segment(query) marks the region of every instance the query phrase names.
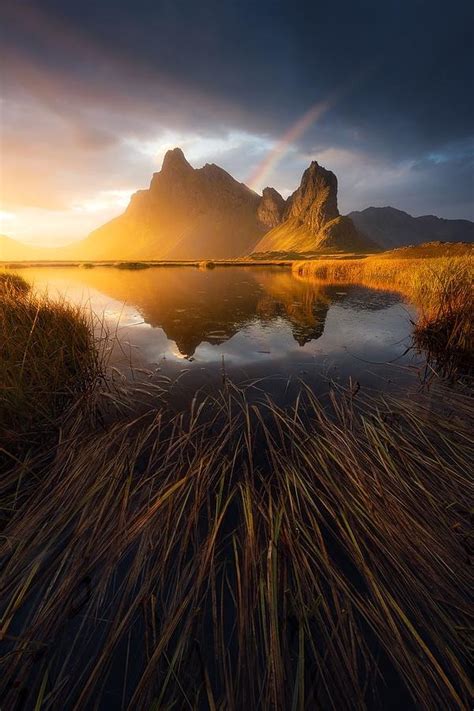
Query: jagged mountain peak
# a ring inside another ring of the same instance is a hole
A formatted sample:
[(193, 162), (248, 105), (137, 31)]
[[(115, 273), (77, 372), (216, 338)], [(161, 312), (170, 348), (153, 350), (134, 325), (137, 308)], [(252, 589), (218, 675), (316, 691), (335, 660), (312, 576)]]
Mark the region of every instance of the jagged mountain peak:
[(153, 175), (149, 190), (142, 190), (134, 195), (125, 213), (90, 234), (84, 245), (91, 254), (98, 255), (113, 254), (114, 258), (141, 259), (211, 259), (239, 257), (251, 250), (267, 229), (257, 216), (257, 209), (262, 198), (216, 164), (208, 164), (196, 169), (188, 163), (180, 147), (166, 152), (161, 170)]
[(317, 161), (313, 161), (303, 174), (299, 187), (289, 198), (287, 211), (285, 217), (287, 219), (296, 218), (316, 234), (328, 221), (336, 218), (339, 214), (337, 203), (337, 179), (334, 173), (319, 165)]
[(283, 220), (269, 225), (273, 228), (260, 240), (254, 251), (258, 253), (308, 253), (323, 249), (351, 251), (362, 251), (376, 248), (374, 244), (360, 235), (350, 218), (340, 216), (337, 203), (337, 179), (334, 173), (319, 165), (317, 161), (313, 161), (304, 172), (299, 187), (288, 199), (283, 216)]
[(176, 147), (167, 151), (164, 157), (162, 165), (161, 172), (165, 172), (187, 170), (194, 170), (186, 158), (181, 148)]
[(261, 200), (258, 206), (257, 214), (260, 221), (268, 230), (278, 225), (282, 220), (286, 206), (286, 202), (277, 190), (271, 187), (265, 187), (263, 191)]
[(0, 237), (0, 259), (28, 258), (107, 259), (213, 259), (241, 257), (254, 252), (311, 253), (325, 249), (345, 251), (371, 251), (378, 245), (388, 247), (438, 240), (470, 242), (474, 240), (474, 223), (464, 220), (446, 220), (430, 216), (412, 217), (407, 213), (392, 207), (374, 207), (342, 217), (339, 213), (337, 201), (338, 182), (334, 173), (313, 160), (304, 172), (298, 189), (286, 200), (272, 187), (266, 186), (261, 196), (213, 163), (195, 169), (188, 161), (180, 147), (166, 151), (160, 171), (154, 174), (149, 189), (139, 190), (133, 195), (125, 212), (93, 232), (84, 240), (61, 250), (37, 249)]

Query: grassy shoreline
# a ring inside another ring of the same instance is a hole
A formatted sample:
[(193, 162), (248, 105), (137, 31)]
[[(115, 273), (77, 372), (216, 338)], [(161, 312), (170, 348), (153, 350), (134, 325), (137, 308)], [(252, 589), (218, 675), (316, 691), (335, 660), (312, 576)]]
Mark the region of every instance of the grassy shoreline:
[(190, 267), (201, 268), (207, 265), (214, 267), (248, 267), (281, 266), (290, 268), (303, 262), (331, 260), (343, 261), (350, 260), (364, 260), (373, 258), (390, 259), (402, 259), (420, 257), (430, 259), (442, 257), (472, 256), (473, 248), (471, 244), (462, 242), (454, 243), (433, 242), (415, 246), (409, 246), (383, 252), (378, 251), (373, 253), (357, 252), (344, 252), (332, 250), (305, 254), (284, 252), (253, 254), (243, 257), (231, 259), (218, 259), (206, 258), (187, 260), (132, 260), (128, 259), (100, 260), (29, 260), (0, 260), (0, 268), (7, 269), (19, 269), (29, 267), (72, 267), (93, 268), (97, 266), (104, 266), (125, 269), (141, 269), (155, 267)]
[(16, 261), (0, 262), (0, 268), (5, 269), (19, 269), (31, 267), (72, 267), (83, 268), (106, 267), (124, 269), (140, 269), (158, 267), (188, 267), (201, 268), (208, 264), (212, 264), (217, 267), (264, 267), (272, 266), (291, 267), (293, 263), (294, 259), (270, 259), (264, 260), (236, 259), (234, 260), (168, 260), (130, 261), (118, 260), (74, 261), (70, 260), (66, 261)]
[(39, 441), (50, 432), (55, 430), (66, 407), (80, 394), (91, 390), (103, 372), (101, 349), (94, 331), (91, 314), (63, 300), (55, 300), (34, 294), (25, 280), (17, 274), (0, 272), (0, 378), (2, 386), (0, 396), (0, 435), (3, 446), (3, 455), (12, 456), (19, 449), (24, 450), (37, 446)]
[(314, 279), (321, 283), (359, 284), (374, 289), (397, 291), (415, 303), (420, 310), (420, 317), (414, 328), (415, 343), (439, 364), (445, 373), (454, 373), (458, 367), (472, 371), (474, 367), (474, 257), (471, 252), (462, 256), (429, 258), (404, 256), (400, 258), (379, 255), (360, 260), (312, 260), (293, 263), (292, 270), (297, 278)]
[[(137, 416), (132, 391), (123, 417), (106, 419), (101, 398), (91, 404), (85, 397), (101, 374), (100, 350), (83, 311), (32, 295), (22, 277), (6, 275), (0, 299), (5, 353), (3, 368), (11, 384), (3, 405), (15, 414), (13, 433), (28, 443), (24, 451), (3, 437), (2, 446), (9, 451), (0, 483), (3, 526), (0, 547), (2, 560), (0, 701), (7, 708), (82, 708), (114, 700), (122, 708), (269, 709), (379, 709), (397, 695), (405, 709), (462, 709), (468, 706), (469, 610), (466, 600), (474, 582), (471, 567), (469, 469), (474, 454), (470, 435), (474, 408), (471, 395), (439, 383), (413, 397), (382, 395), (372, 399), (354, 390), (333, 393), (324, 406), (307, 386), (284, 410), (266, 396), (253, 403), (228, 380), (214, 397), (196, 396), (189, 408), (174, 416), (162, 406)], [(398, 288), (421, 289), (427, 309), (440, 283), (456, 318), (465, 293), (465, 272), (437, 270), (441, 281), (428, 280), (408, 262)], [(321, 269), (342, 269), (320, 262), (300, 264), (299, 278), (321, 278)], [(382, 283), (394, 265), (370, 266)], [(368, 268), (347, 262), (340, 277)], [(30, 429), (36, 416), (42, 426)], [(50, 427), (56, 436), (44, 437)]]

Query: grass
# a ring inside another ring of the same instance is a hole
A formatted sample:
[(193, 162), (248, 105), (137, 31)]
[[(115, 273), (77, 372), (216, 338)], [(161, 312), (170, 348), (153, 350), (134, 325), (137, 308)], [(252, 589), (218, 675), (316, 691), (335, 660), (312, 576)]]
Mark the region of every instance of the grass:
[[(108, 418), (106, 407), (113, 393), (96, 391), (98, 406), (90, 418), (89, 403), (75, 397), (90, 388), (101, 369), (90, 321), (82, 310), (32, 294), (21, 276), (0, 276), (1, 379), (8, 385), (1, 397), (2, 444), (9, 451), (0, 480), (2, 577), (0, 631), (1, 646), (0, 705), (5, 708), (252, 709), (347, 709), (414, 708), (429, 711), (469, 708), (470, 688), (467, 670), (472, 648), (472, 620), (467, 600), (473, 585), (470, 470), (473, 452), (471, 431), (474, 405), (471, 394), (438, 384), (413, 396), (364, 396), (361, 391), (333, 392), (324, 405), (305, 385), (292, 405), (282, 410), (268, 396), (251, 397), (227, 381), (213, 398), (197, 393), (190, 407), (176, 415), (163, 408), (124, 418)], [(466, 260), (418, 263), (404, 259), (402, 274), (391, 261), (301, 264), (296, 275), (393, 287), (424, 304), (418, 332), (438, 322), (441, 340), (446, 319), (451, 340), (469, 349), (469, 330), (463, 334), (472, 266)], [(132, 413), (136, 404), (133, 392), (118, 406)], [(42, 435), (53, 427), (59, 434), (52, 440)], [(461, 331), (452, 336), (456, 317)]]
[(26, 280), (18, 274), (10, 272), (0, 272), (0, 298), (4, 299), (7, 298), (18, 298), (28, 293), (30, 289), (30, 286)]
[[(473, 297), (474, 257), (471, 250), (462, 256), (449, 257), (421, 258), (375, 256), (360, 260), (329, 260), (294, 263), (293, 272), (300, 277), (317, 279), (324, 282), (337, 283), (358, 283), (373, 288), (397, 290), (405, 295), (417, 305), (420, 311), (420, 316), (414, 330), (415, 344), (428, 351), (443, 372), (452, 373), (459, 367), (470, 370), (474, 368), (474, 306)], [(390, 254), (395, 255), (397, 250)]]
[(11, 273), (0, 273), (0, 380), (2, 384), (0, 396), (0, 433), (4, 451), (14, 452), (17, 446), (24, 448), (35, 444), (45, 431), (49, 431), (66, 406), (78, 393), (88, 389), (97, 378), (101, 368), (91, 317), (84, 311), (63, 301), (54, 301), (46, 297), (33, 294), (28, 283), (19, 275)]
[(4, 666), (0, 681), (3, 707), (59, 708), (198, 709), (385, 709), (398, 695), (400, 708), (459, 709), (468, 708), (469, 609), (466, 600), (473, 581), (469, 558), (469, 465), (473, 457), (469, 419), (474, 415), (472, 398), (443, 389), (413, 398), (361, 399), (361, 393), (334, 393), (326, 408), (305, 387), (291, 409), (282, 410), (267, 398), (251, 405), (243, 392), (228, 383), (215, 399), (197, 397), (189, 410), (170, 419), (164, 411), (85, 432), (83, 419), (71, 418), (54, 453), (30, 465), (45, 470), (32, 497), (20, 500), (0, 542), (4, 566), (2, 576)]
[(351, 252), (328, 248), (311, 252), (277, 251), (271, 252), (255, 252), (250, 255), (251, 260), (269, 262), (273, 261), (276, 262), (284, 260), (298, 261), (307, 260), (334, 259), (360, 259), (368, 256), (368, 252)]

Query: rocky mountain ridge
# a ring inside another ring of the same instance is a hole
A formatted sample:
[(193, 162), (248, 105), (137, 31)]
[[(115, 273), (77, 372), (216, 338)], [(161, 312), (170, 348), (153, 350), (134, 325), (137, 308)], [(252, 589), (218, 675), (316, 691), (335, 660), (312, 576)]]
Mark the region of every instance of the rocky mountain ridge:
[(385, 207), (369, 207), (364, 210), (352, 212), (348, 215), (362, 234), (376, 242), (384, 249), (391, 249), (408, 245), (417, 245), (433, 241), (448, 242), (474, 242), (474, 222), (467, 220), (450, 220), (429, 215), (414, 217), (403, 211), (389, 206)]
[(0, 235), (0, 261), (29, 260), (128, 260), (181, 260), (231, 259), (254, 255), (292, 255), (316, 253), (322, 251), (368, 252), (436, 240), (474, 242), (474, 223), (464, 220), (446, 220), (432, 216), (414, 217), (394, 208), (370, 208), (344, 216), (339, 213), (337, 198), (338, 183), (335, 174), (313, 161), (304, 172), (300, 185), (286, 201), (273, 187), (266, 187), (261, 196), (213, 163), (195, 169), (186, 159), (180, 147), (166, 152), (161, 170), (153, 175), (148, 189), (136, 191), (125, 212), (92, 232), (86, 239), (62, 248), (44, 248), (27, 245)]
[(95, 259), (110, 255), (119, 259), (204, 259), (235, 258), (247, 253), (269, 227), (258, 217), (258, 208), (265, 199), (243, 184), (238, 182), (226, 171), (214, 164), (208, 164), (195, 170), (188, 162), (180, 148), (176, 148), (166, 153), (161, 170), (153, 175), (149, 189), (139, 191), (133, 195), (125, 213), (92, 232), (82, 245), (88, 258)]
[(252, 251), (257, 254), (270, 253), (309, 253), (324, 249), (351, 251), (368, 251), (377, 249), (377, 244), (360, 234), (349, 217), (341, 216), (338, 209), (337, 198), (338, 183), (335, 174), (313, 161), (305, 171), (300, 184), (296, 191), (288, 198), (281, 222), (263, 236)]

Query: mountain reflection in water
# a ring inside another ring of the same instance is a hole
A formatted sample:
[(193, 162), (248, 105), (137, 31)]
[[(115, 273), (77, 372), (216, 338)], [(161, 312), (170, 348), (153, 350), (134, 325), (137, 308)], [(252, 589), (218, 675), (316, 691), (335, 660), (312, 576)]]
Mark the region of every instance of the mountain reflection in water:
[(224, 355), (229, 367), (245, 366), (245, 375), (258, 377), (276, 373), (286, 376), (309, 366), (334, 367), (348, 377), (373, 370), (362, 360), (382, 362), (400, 359), (409, 343), (411, 329), (409, 315), (415, 313), (397, 294), (351, 285), (327, 285), (295, 276), (289, 269), (278, 267), (225, 267), (209, 270), (192, 267), (157, 267), (136, 271), (104, 267), (90, 269), (54, 267), (25, 269), (24, 274), (40, 289), (47, 288), (51, 295), (57, 292), (76, 302), (89, 301), (94, 311), (103, 316), (111, 329), (118, 325), (119, 337), (131, 346), (144, 365), (166, 361), (167, 367), (184, 359), (195, 365), (217, 370)]

